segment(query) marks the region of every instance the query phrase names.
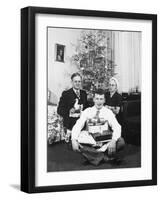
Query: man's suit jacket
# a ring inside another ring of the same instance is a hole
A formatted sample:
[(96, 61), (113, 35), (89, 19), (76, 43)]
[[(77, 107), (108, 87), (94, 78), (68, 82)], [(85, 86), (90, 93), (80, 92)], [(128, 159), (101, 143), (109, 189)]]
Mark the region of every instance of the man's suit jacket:
[[(70, 130), (72, 129), (78, 118), (75, 118), (69, 117), (69, 112), (72, 107), (73, 109), (74, 103), (75, 105), (75, 100), (78, 98), (73, 89), (73, 88), (70, 89), (66, 91), (63, 91), (62, 96), (61, 95), (57, 111), (58, 114), (63, 117), (63, 121), (64, 127)], [(88, 107), (87, 96), (86, 92), (84, 90), (80, 90), (80, 95), (79, 99), (78, 104), (83, 104), (83, 110), (87, 108)]]

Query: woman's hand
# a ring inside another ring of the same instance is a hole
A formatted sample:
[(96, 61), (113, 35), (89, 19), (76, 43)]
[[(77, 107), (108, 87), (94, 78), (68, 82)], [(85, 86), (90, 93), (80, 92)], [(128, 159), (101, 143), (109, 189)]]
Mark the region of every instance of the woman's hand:
[(119, 113), (120, 109), (120, 107), (118, 106), (110, 106), (106, 105), (105, 107), (106, 107), (111, 110), (112, 110), (112, 112), (116, 115)]
[(111, 109), (116, 116), (119, 112), (120, 110), (120, 107), (116, 106), (117, 107), (112, 107)]

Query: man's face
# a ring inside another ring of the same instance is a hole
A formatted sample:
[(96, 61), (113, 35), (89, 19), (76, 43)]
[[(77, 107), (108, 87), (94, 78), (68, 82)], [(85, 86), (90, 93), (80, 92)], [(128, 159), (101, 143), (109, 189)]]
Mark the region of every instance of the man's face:
[(105, 102), (105, 98), (104, 94), (100, 95), (101, 94), (95, 94), (94, 97), (93, 102), (94, 100), (94, 104), (98, 110), (99, 109), (102, 108)]
[(73, 88), (77, 90), (81, 89), (81, 83), (82, 81), (80, 76), (75, 76), (72, 80), (72, 84)]

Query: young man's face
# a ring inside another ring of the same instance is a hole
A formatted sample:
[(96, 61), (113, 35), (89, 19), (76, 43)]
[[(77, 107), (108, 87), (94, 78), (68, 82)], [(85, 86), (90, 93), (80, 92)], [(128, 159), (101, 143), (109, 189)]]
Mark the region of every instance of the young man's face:
[(81, 89), (81, 83), (82, 81), (80, 76), (75, 76), (72, 80), (72, 84), (73, 88), (77, 90)]
[(93, 102), (94, 100), (94, 104), (98, 110), (99, 109), (102, 108), (105, 102), (105, 98), (104, 94), (100, 95), (101, 94), (95, 94), (94, 97)]

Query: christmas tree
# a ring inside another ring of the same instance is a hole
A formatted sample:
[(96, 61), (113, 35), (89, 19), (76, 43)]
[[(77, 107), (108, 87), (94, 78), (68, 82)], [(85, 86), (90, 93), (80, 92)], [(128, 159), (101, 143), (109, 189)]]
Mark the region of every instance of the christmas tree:
[(78, 68), (83, 77), (83, 89), (90, 93), (91, 92), (97, 88), (101, 88), (106, 89), (108, 88), (109, 79), (113, 76), (115, 75), (114, 68), (115, 70), (115, 65), (113, 60), (112, 39), (112, 31), (96, 30), (83, 30), (78, 41), (77, 45), (75, 45), (75, 49), (76, 53), (72, 56), (72, 61)]

